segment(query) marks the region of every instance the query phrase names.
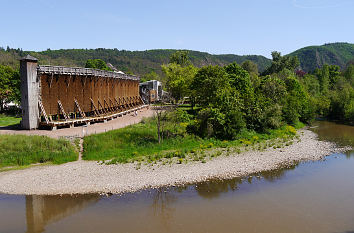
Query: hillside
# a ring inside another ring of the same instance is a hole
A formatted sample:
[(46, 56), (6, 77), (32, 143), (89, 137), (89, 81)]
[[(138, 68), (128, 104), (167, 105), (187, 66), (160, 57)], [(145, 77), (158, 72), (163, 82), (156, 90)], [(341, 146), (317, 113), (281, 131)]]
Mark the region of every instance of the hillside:
[[(0, 50), (0, 64), (7, 65), (18, 68), (19, 64), (18, 59), (28, 53), (38, 58), (40, 64), (44, 64), (68, 66), (84, 66), (87, 59), (101, 59), (112, 64), (119, 69), (125, 72), (131, 72), (138, 75), (142, 75), (153, 71), (161, 75), (161, 64), (167, 63), (171, 54), (177, 50), (169, 49), (161, 49), (141, 51), (130, 51), (114, 49), (107, 49), (99, 48), (97, 49), (74, 49), (48, 50), (40, 52), (28, 51), (24, 51), (17, 49)], [(287, 55), (298, 56), (302, 69), (306, 71), (311, 71), (322, 66), (324, 64), (331, 64), (338, 65), (344, 69), (348, 62), (354, 61), (354, 44), (344, 43), (332, 43), (319, 46), (314, 46), (304, 47)], [(246, 60), (251, 60), (257, 64), (260, 72), (264, 71), (266, 67), (270, 65), (271, 60), (263, 56), (255, 55), (248, 55), (242, 56), (231, 54), (214, 55), (209, 53), (189, 50), (190, 57), (193, 64), (199, 67), (206, 65), (225, 65), (234, 62), (240, 64)]]
[(332, 44), (327, 44), (319, 46), (311, 46), (302, 48), (291, 53), (288, 55), (294, 56), (298, 56), (300, 63), (302, 69), (306, 71), (312, 71), (317, 68), (320, 68), (322, 65), (327, 64), (334, 65), (338, 65), (342, 68), (346, 67), (347, 63), (354, 59), (354, 44), (344, 43), (330, 43)]
[[(11, 49), (7, 51), (0, 51), (0, 64), (6, 64), (14, 66), (19, 63), (15, 60), (28, 53), (39, 59), (39, 64), (44, 64), (70, 66), (84, 66), (87, 59), (101, 59), (112, 64), (119, 69), (125, 72), (131, 72), (138, 75), (142, 75), (154, 71), (157, 73), (161, 74), (161, 64), (168, 63), (170, 55), (176, 51), (171, 49), (148, 50), (144, 51), (131, 51), (112, 49), (100, 49), (74, 49), (48, 50), (40, 52), (26, 51), (22, 51)], [(242, 56), (230, 54), (224, 55), (213, 55), (208, 53), (196, 51), (189, 51), (189, 55), (193, 64), (199, 67), (206, 65), (225, 65), (234, 62), (241, 63), (246, 60), (250, 60), (258, 64), (259, 71), (263, 71), (266, 67), (270, 65), (270, 60), (263, 56), (252, 55)]]

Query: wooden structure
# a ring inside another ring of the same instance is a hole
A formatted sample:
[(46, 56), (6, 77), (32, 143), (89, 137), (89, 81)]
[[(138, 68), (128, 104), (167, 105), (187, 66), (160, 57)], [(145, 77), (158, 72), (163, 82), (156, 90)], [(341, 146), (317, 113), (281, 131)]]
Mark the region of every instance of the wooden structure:
[[(85, 68), (75, 68), (56, 66), (43, 66), (39, 65), (31, 72), (36, 72), (36, 81), (38, 88), (33, 88), (39, 93), (31, 93), (31, 90), (24, 90), (27, 88), (21, 88), (22, 99), (26, 99), (32, 96), (32, 102), (37, 103), (33, 108), (37, 108), (38, 114), (33, 117), (38, 117), (38, 124), (33, 124), (26, 127), (24, 122), (22, 125), (29, 129), (36, 128), (42, 125), (49, 126), (54, 128), (58, 126), (67, 125), (74, 126), (74, 124), (104, 121), (141, 108), (143, 107), (143, 102), (139, 94), (139, 77), (114, 72)], [(21, 72), (21, 81), (25, 81), (28, 76), (28, 72)], [(23, 109), (23, 115), (31, 109)], [(34, 62), (34, 60), (27, 58), (27, 62)], [(34, 118), (30, 116), (27, 118)]]

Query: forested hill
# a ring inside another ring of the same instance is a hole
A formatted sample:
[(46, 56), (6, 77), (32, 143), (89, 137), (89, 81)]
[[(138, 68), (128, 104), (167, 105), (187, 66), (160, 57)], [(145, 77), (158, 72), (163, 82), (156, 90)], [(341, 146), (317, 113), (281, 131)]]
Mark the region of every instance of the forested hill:
[[(125, 72), (131, 72), (138, 75), (142, 75), (153, 71), (161, 74), (161, 64), (165, 64), (169, 62), (169, 56), (178, 50), (164, 49), (140, 51), (129, 51), (113, 49), (98, 49), (74, 49), (48, 50), (40, 52), (29, 52), (12, 49), (8, 49), (4, 51), (0, 51), (0, 64), (14, 66), (18, 66), (18, 59), (22, 56), (28, 53), (39, 59), (39, 63), (48, 65), (77, 66), (83, 67), (88, 59), (101, 59), (108, 63), (110, 63), (119, 69)], [(253, 55), (240, 56), (231, 54), (221, 55), (213, 55), (208, 53), (196, 51), (189, 51), (189, 55), (191, 60), (194, 65), (200, 67), (206, 65), (225, 65), (234, 62), (240, 64), (246, 60), (250, 60), (256, 63), (260, 72), (270, 65), (271, 60), (263, 56)]]
[[(95, 49), (74, 49), (48, 50), (40, 52), (23, 51), (19, 49), (12, 49), (0, 50), (0, 65), (9, 65), (15, 68), (19, 67), (18, 59), (23, 56), (29, 53), (33, 56), (38, 58), (40, 64), (70, 66), (78, 66), (83, 67), (88, 59), (100, 59), (112, 64), (119, 69), (125, 72), (130, 72), (139, 75), (143, 75), (152, 71), (161, 74), (161, 64), (168, 63), (170, 55), (177, 51), (170, 49), (161, 49), (141, 51), (130, 51), (114, 49), (105, 49), (101, 48)], [(354, 44), (344, 43), (333, 43), (320, 46), (311, 46), (302, 48), (291, 53), (289, 55), (294, 56), (298, 56), (302, 69), (308, 72), (321, 67), (325, 64), (334, 65), (338, 65), (344, 69), (349, 62), (354, 62)], [(242, 56), (231, 54), (214, 55), (209, 53), (189, 50), (189, 55), (193, 64), (199, 67), (206, 65), (225, 65), (234, 62), (240, 64), (246, 60), (250, 60), (256, 63), (260, 72), (264, 71), (271, 63), (271, 60), (263, 56), (255, 55), (250, 55)]]
[(354, 61), (354, 44), (344, 43), (332, 43), (319, 46), (311, 46), (302, 48), (291, 53), (288, 55), (294, 56), (298, 56), (300, 62), (301, 68), (305, 71), (312, 71), (323, 66), (325, 64), (333, 65), (337, 65), (341, 67), (341, 68), (345, 68), (348, 62)]

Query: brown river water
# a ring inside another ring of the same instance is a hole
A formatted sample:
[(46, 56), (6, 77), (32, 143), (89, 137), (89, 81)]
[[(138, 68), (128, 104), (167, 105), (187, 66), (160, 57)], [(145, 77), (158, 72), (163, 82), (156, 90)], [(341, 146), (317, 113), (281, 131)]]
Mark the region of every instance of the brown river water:
[[(333, 154), (321, 161), (300, 163), (288, 168), (255, 174), (246, 178), (218, 181), (211, 181), (187, 186), (155, 189), (121, 195), (104, 196), (96, 195), (54, 196), (34, 196), (0, 195), (0, 233), (17, 232), (148, 232), (332, 232), (345, 233), (354, 232), (354, 151), (350, 151), (343, 154)], [(312, 130), (318, 133), (321, 140), (330, 140), (342, 145), (354, 145), (354, 127), (322, 121), (315, 124)]]

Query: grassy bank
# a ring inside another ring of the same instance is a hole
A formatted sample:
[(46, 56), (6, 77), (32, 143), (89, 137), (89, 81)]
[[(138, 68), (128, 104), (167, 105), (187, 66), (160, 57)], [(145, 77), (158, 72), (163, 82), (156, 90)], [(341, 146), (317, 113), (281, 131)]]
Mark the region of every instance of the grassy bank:
[[(164, 138), (159, 145), (157, 135), (156, 123), (155, 119), (148, 119), (141, 123), (134, 125), (100, 134), (87, 136), (84, 140), (84, 149), (83, 158), (86, 160), (112, 160), (111, 163), (123, 163), (135, 161), (140, 161), (153, 162), (157, 160), (175, 158), (183, 159), (187, 157), (191, 157), (195, 160), (203, 161), (206, 156), (205, 151), (210, 151), (214, 148), (230, 148), (234, 149), (247, 147), (248, 148), (263, 150), (269, 147), (279, 147), (283, 146), (296, 135), (296, 129), (290, 126), (285, 126), (279, 129), (274, 130), (270, 130), (264, 133), (257, 133), (253, 131), (246, 131), (240, 132), (238, 139), (231, 141), (223, 141), (212, 138), (203, 139), (196, 136), (185, 133), (185, 126), (182, 122), (176, 126), (167, 125), (166, 128), (175, 127), (176, 134)], [(211, 155), (213, 157), (221, 154), (219, 151)], [(269, 142), (273, 139), (277, 139), (277, 141)]]
[(22, 118), (13, 116), (2, 114), (0, 114), (0, 127), (15, 125), (19, 124), (21, 120), (21, 119)]
[(0, 135), (0, 169), (5, 167), (14, 166), (24, 166), (36, 163), (43, 163), (50, 162), (56, 164), (61, 164), (63, 163), (77, 160), (78, 156), (78, 153), (74, 146), (68, 141), (63, 139), (56, 140), (45, 136), (36, 136), (14, 135)]

